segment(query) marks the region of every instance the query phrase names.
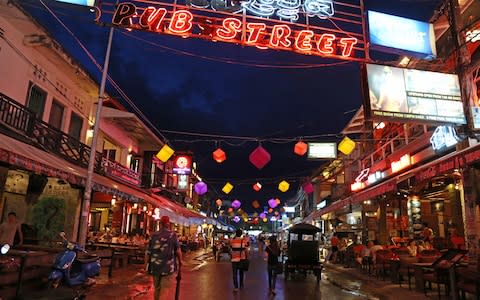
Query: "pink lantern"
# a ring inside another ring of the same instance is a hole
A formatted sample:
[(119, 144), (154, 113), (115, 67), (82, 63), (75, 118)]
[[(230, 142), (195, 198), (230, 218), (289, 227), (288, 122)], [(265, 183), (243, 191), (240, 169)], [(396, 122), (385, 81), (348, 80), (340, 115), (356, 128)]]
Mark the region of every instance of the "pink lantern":
[(302, 187), (305, 192), (305, 193), (310, 194), (314, 192), (314, 188), (311, 182), (307, 182), (303, 184)]
[(259, 169), (261, 169), (267, 165), (270, 161), (271, 160), (271, 156), (267, 150), (261, 146), (258, 146), (255, 150), (250, 153), (249, 158), (250, 162)]
[(201, 182), (196, 183), (194, 187), (195, 192), (199, 195), (203, 195), (203, 194), (207, 193), (208, 189), (206, 184), (205, 183), (200, 181)]
[(278, 204), (277, 200), (272, 198), (272, 200), (271, 198), (268, 202), (268, 204), (271, 208), (275, 208)]
[(238, 200), (234, 200), (232, 203), (232, 207), (236, 209), (240, 208), (241, 204), (242, 203)]

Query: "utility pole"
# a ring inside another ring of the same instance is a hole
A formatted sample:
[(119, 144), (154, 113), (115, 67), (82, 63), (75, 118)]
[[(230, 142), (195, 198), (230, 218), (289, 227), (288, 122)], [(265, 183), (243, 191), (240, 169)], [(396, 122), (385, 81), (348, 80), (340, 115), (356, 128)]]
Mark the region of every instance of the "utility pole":
[(86, 180), (84, 194), (84, 198), (81, 212), (80, 229), (78, 243), (83, 247), (85, 244), (88, 232), (88, 219), (90, 211), (90, 205), (92, 193), (92, 181), (94, 172), (98, 135), (101, 116), (101, 111), (103, 103), (105, 90), (106, 79), (108, 71), (113, 34), (114, 28), (110, 26), (106, 52), (100, 87), (95, 119), (93, 135), (92, 140)]

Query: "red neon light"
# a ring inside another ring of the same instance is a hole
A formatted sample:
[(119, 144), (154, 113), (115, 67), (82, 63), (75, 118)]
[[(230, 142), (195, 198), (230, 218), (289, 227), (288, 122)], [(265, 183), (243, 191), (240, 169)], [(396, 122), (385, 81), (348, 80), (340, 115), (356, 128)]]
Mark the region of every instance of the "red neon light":
[(148, 28), (149, 30), (156, 31), (161, 31), (161, 26), (167, 12), (166, 8), (161, 8), (149, 7), (145, 9), (140, 18), (139, 23), (143, 28)]
[(322, 34), (319, 39), (317, 44), (317, 48), (319, 52), (326, 55), (330, 55), (334, 53), (335, 48), (334, 50), (333, 42), (336, 38), (337, 37), (333, 34)]
[(247, 25), (247, 29), (250, 30), (250, 33), (247, 40), (247, 43), (252, 44), (256, 43), (259, 39), (261, 34), (265, 31), (266, 27), (266, 24), (264, 23), (248, 23)]
[(188, 33), (191, 29), (193, 25), (192, 21), (193, 17), (192, 13), (186, 10), (177, 10), (179, 11), (175, 11), (172, 17), (171, 21), (169, 25), (169, 30), (174, 33), (177, 34), (183, 34)]
[(314, 36), (314, 32), (310, 30), (301, 30), (298, 34), (295, 40), (295, 47), (297, 50), (304, 51), (308, 51), (312, 50), (312, 45), (311, 43)]
[(400, 159), (400, 160), (392, 162), (391, 165), (392, 174), (393, 173), (395, 173), (411, 165), (411, 158), (409, 154), (404, 154)]
[(281, 24), (283, 25), (274, 25), (272, 31), (270, 38), (270, 45), (273, 47), (277, 47), (280, 45), (284, 47), (290, 47), (291, 43), (289, 39), (291, 32), (291, 28), (287, 25)]
[(358, 43), (358, 40), (355, 38), (341, 38), (339, 43), (343, 48), (342, 52), (342, 56), (347, 57), (351, 56), (351, 55), (354, 45)]
[(228, 40), (235, 39), (237, 35), (241, 30), (242, 25), (242, 21), (236, 18), (225, 18), (222, 23), (222, 27), (217, 29), (216, 32), (217, 36), (221, 38), (221, 39)]

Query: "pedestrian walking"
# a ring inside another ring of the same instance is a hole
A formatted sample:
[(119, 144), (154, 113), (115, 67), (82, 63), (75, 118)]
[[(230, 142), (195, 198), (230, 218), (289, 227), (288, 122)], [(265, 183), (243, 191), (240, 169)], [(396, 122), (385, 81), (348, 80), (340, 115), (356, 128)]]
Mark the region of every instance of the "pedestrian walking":
[(278, 244), (277, 240), (275, 236), (269, 236), (269, 244), (265, 250), (268, 256), (267, 266), (269, 285), (269, 292), (275, 295), (275, 291), (276, 279), (278, 273), (280, 273), (278, 269), (282, 267), (278, 260), (280, 255), (280, 248)]
[(243, 288), (244, 284), (244, 275), (245, 267), (242, 266), (241, 263), (242, 260), (248, 260), (248, 254), (247, 247), (246, 243), (242, 237), (242, 229), (237, 229), (234, 238), (230, 242), (230, 251), (232, 267), (233, 276), (234, 292), (237, 292), (239, 288)]
[[(147, 265), (146, 268), (148, 272), (152, 275), (154, 283), (154, 299), (156, 300), (160, 299), (161, 283), (163, 277), (173, 274), (176, 269), (178, 273), (177, 278), (178, 284), (181, 277), (180, 273), (182, 262), (182, 254), (176, 234), (170, 230), (170, 221), (168, 216), (162, 216), (160, 220), (161, 227), (159, 231), (153, 233), (147, 247), (145, 261)], [(178, 287), (175, 291), (179, 292)]]

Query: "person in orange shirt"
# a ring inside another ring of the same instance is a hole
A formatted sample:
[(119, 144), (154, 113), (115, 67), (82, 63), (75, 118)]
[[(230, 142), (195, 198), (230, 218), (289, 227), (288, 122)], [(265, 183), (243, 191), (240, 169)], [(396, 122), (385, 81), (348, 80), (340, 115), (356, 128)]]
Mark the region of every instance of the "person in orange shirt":
[(330, 260), (332, 263), (336, 263), (337, 256), (338, 252), (338, 248), (339, 240), (336, 234), (335, 232), (331, 238), (330, 242), (331, 246), (331, 253)]
[(234, 292), (237, 292), (239, 288), (243, 288), (244, 284), (244, 270), (240, 268), (240, 260), (248, 258), (248, 249), (247, 251), (248, 243), (242, 237), (242, 230), (237, 228), (236, 233), (234, 238), (230, 240), (230, 251), (232, 267), (234, 288)]

